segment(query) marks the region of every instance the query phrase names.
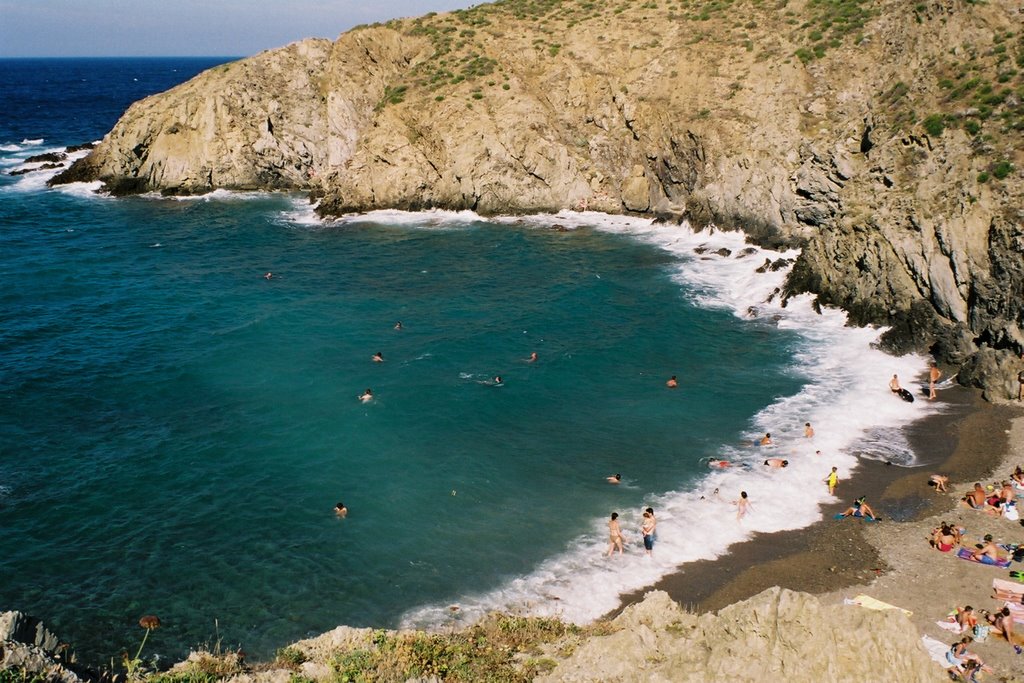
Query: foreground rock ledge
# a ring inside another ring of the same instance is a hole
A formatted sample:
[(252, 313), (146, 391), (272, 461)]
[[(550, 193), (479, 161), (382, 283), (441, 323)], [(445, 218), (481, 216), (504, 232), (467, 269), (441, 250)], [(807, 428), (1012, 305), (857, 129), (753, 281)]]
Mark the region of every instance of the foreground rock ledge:
[(686, 218), (693, 226), (740, 228), (759, 244), (803, 246), (785, 295), (813, 292), (821, 303), (843, 307), (855, 323), (892, 325), (883, 342), (890, 352), (932, 352), (962, 384), (983, 387), (990, 401), (1017, 397), (1017, 372), (1024, 369), (1024, 181), (1024, 51), (1019, 0), (936, 0), (911, 6), (904, 0), (843, 3), (845, 15), (833, 16), (836, 3), (734, 1), (730, 3), (530, 3), (508, 1), (352, 30), (334, 41), (314, 38), (211, 69), (182, 86), (135, 103), (91, 154), (57, 177), (56, 182), (100, 179), (111, 192), (203, 193), (218, 188), (309, 191), (325, 216), (383, 208), (473, 209), (484, 214), (584, 209)]
[[(845, 605), (823, 605), (816, 597), (775, 587), (715, 613), (698, 616), (684, 611), (662, 591), (649, 592), (643, 601), (626, 609), (610, 623), (609, 635), (591, 637), (582, 641), (571, 638), (545, 646), (544, 656), (553, 662), (555, 667), (536, 681), (728, 681), (853, 682), (888, 680), (910, 683), (948, 680), (940, 666), (932, 662), (922, 645), (917, 630), (900, 611), (878, 612)], [(269, 669), (221, 678), (236, 683), (287, 683), (297, 673), (309, 681), (334, 681), (339, 673), (330, 665), (350, 652), (372, 650), (384, 631), (340, 627), (313, 639), (301, 641), (288, 648), (301, 653), (305, 661), (295, 669)], [(172, 669), (170, 673), (191, 671), (204, 655), (197, 655)], [(6, 639), (2, 647), (9, 649), (15, 645)]]

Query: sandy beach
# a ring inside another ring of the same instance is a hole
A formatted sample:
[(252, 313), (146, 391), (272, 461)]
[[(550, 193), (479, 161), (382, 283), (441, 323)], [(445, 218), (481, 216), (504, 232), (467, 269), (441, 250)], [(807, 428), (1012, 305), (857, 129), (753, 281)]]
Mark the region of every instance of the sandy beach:
[[(922, 634), (950, 644), (959, 637), (935, 624), (957, 606), (968, 605), (993, 612), (1003, 604), (991, 598), (993, 578), (1009, 579), (1008, 570), (968, 562), (929, 547), (930, 532), (943, 520), (966, 528), (964, 545), (971, 548), (990, 532), (998, 543), (1024, 542), (1024, 527), (962, 506), (959, 498), (978, 481), (985, 485), (1008, 478), (1015, 464), (1024, 462), (1024, 409), (1014, 405), (993, 405), (981, 400), (979, 392), (955, 387), (940, 393), (944, 411), (908, 427), (908, 437), (924, 464), (911, 468), (897, 468), (864, 457), (853, 477), (841, 482), (836, 494), (841, 502), (823, 508), (825, 520), (804, 529), (756, 536), (749, 541), (734, 545), (723, 559), (691, 563), (652, 588), (664, 590), (685, 607), (698, 612), (715, 611), (775, 585), (816, 594), (826, 601), (841, 602), (862, 593), (913, 611), (912, 620)], [(971, 646), (996, 672), (996, 678), (1014, 681), (1024, 680), (1024, 659), (1002, 638), (994, 636)], [(876, 524), (830, 518), (862, 494), (884, 521)], [(950, 475), (949, 492), (937, 494), (927, 483), (932, 472)], [(640, 600), (647, 589), (626, 597), (624, 605)], [(1016, 641), (1024, 645), (1022, 625)]]

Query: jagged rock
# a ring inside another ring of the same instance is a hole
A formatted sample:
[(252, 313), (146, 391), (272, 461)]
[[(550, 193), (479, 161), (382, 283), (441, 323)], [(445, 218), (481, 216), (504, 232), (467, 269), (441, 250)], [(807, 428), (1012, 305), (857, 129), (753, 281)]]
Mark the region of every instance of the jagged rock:
[(63, 152), (51, 152), (27, 157), (24, 163), (53, 162), (59, 162), (64, 160), (67, 158), (67, 154)]
[(68, 668), (69, 663), (63, 660), (64, 648), (58, 638), (47, 629), (41, 621), (17, 611), (0, 612), (0, 670), (13, 669), (25, 672), (31, 680), (34, 675), (53, 683), (81, 683), (81, 679), (76, 672)]

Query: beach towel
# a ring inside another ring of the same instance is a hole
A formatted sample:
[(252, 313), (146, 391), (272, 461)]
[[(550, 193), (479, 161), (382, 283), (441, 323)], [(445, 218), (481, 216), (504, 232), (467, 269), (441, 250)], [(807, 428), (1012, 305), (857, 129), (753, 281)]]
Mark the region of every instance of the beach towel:
[(939, 627), (958, 635), (961, 633), (961, 628), (959, 624), (954, 621), (952, 622), (948, 621), (937, 621), (936, 623)]
[(899, 610), (909, 617), (913, 612), (862, 594), (852, 599), (845, 599), (843, 604), (855, 605), (874, 610), (886, 610), (895, 609)]
[(985, 557), (981, 560), (975, 559), (973, 555), (973, 551), (967, 548), (960, 548), (957, 554), (959, 558), (979, 564), (983, 564), (1000, 568), (1007, 568), (1010, 564), (1010, 560), (1006, 559), (992, 560), (989, 558)]
[(944, 669), (948, 669), (950, 665), (946, 658), (946, 654), (950, 649), (951, 646), (926, 635), (922, 637), (922, 642), (930, 657)]
[(1001, 599), (1014, 601), (1019, 604), (1024, 593), (1024, 583), (1021, 583), (997, 578), (992, 579), (992, 586), (994, 591), (997, 595), (1001, 594), (1011, 596), (1004, 598), (998, 598)]

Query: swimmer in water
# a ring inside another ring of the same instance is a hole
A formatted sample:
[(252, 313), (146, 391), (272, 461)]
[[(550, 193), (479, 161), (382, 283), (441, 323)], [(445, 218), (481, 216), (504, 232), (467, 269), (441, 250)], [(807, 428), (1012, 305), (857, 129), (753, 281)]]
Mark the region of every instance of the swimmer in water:
[(532, 352), (526, 362), (531, 363), (536, 362), (538, 359), (538, 355), (536, 352)]
[(372, 389), (367, 388), (364, 393), (357, 397), (359, 400), (365, 403), (373, 399)]
[(403, 326), (401, 321), (399, 321), (395, 324), (393, 329), (398, 330), (402, 330)]
[(762, 446), (773, 445), (770, 433), (766, 433), (764, 437), (761, 438), (759, 444)]
[(376, 352), (372, 357), (372, 361), (375, 362), (384, 362), (383, 355), (382, 357), (382, 352)]
[(814, 438), (814, 430), (809, 422), (805, 422), (804, 433), (805, 438)]
[(728, 460), (708, 460), (708, 466), (712, 468), (724, 469), (732, 465)]
[(267, 280), (268, 280), (272, 279), (273, 275), (272, 272), (267, 271), (263, 277)]
[(620, 484), (621, 482), (622, 475), (618, 473), (614, 474), (614, 475), (606, 477), (606, 482), (613, 484)]
[(492, 381), (493, 385), (495, 386), (499, 386), (503, 384), (503, 381), (501, 376), (495, 376)]
[(346, 517), (348, 512), (347, 508), (343, 502), (339, 502), (335, 505), (334, 510), (335, 514), (340, 517)]
[(774, 468), (783, 468), (788, 466), (789, 462), (790, 461), (779, 458), (771, 458), (764, 461), (764, 465)]
[(676, 376), (672, 375), (666, 382), (666, 386), (669, 388), (678, 388), (678, 382)]

